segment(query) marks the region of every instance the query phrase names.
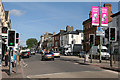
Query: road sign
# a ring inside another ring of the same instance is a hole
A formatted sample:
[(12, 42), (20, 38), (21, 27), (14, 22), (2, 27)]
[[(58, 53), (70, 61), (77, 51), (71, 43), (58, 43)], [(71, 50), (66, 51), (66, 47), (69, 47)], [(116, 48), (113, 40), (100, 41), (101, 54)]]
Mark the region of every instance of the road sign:
[(99, 36), (103, 36), (104, 38), (105, 34), (105, 31), (103, 27), (97, 27), (96, 35)]

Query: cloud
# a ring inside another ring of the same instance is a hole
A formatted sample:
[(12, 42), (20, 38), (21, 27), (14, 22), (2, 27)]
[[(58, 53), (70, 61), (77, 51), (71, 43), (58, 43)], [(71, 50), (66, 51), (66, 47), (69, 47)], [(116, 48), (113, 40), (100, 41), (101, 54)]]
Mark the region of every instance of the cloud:
[(17, 16), (20, 16), (24, 14), (26, 12), (19, 10), (15, 9), (11, 9), (13, 10), (10, 10), (10, 14)]

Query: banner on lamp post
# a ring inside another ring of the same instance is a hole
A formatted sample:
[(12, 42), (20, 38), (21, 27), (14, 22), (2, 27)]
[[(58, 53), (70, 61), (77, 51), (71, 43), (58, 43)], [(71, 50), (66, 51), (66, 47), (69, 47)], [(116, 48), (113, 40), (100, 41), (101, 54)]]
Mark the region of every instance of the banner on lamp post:
[(92, 25), (97, 26), (99, 25), (99, 7), (93, 6), (92, 7)]
[(106, 7), (101, 7), (101, 26), (108, 26), (108, 11)]

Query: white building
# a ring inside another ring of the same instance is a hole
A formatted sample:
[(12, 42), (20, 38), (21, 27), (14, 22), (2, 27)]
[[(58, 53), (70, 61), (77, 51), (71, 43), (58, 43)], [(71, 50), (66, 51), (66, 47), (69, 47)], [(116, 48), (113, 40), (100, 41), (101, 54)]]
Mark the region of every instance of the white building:
[(64, 46), (74, 44), (82, 44), (83, 36), (83, 31), (81, 30), (77, 30), (75, 31), (71, 31), (64, 33), (65, 34), (61, 36), (61, 38), (63, 41), (63, 45), (61, 46)]

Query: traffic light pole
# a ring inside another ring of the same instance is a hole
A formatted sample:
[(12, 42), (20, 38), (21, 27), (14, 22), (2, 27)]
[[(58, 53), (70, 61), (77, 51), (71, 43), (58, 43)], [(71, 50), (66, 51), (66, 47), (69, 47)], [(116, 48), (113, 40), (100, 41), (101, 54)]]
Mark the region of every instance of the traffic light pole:
[(110, 67), (112, 67), (112, 52), (111, 48), (113, 47), (111, 47), (112, 43), (111, 41), (110, 44)]
[[(101, 0), (99, 0), (99, 25), (101, 28)], [(99, 61), (101, 64), (101, 35), (100, 37), (100, 43), (99, 47), (100, 53), (100, 57)]]
[(11, 60), (12, 48), (10, 46), (9, 57), (9, 75), (13, 74), (12, 73), (12, 65)]
[(91, 56), (91, 62), (92, 64), (92, 59), (93, 47), (93, 43), (92, 45)]

